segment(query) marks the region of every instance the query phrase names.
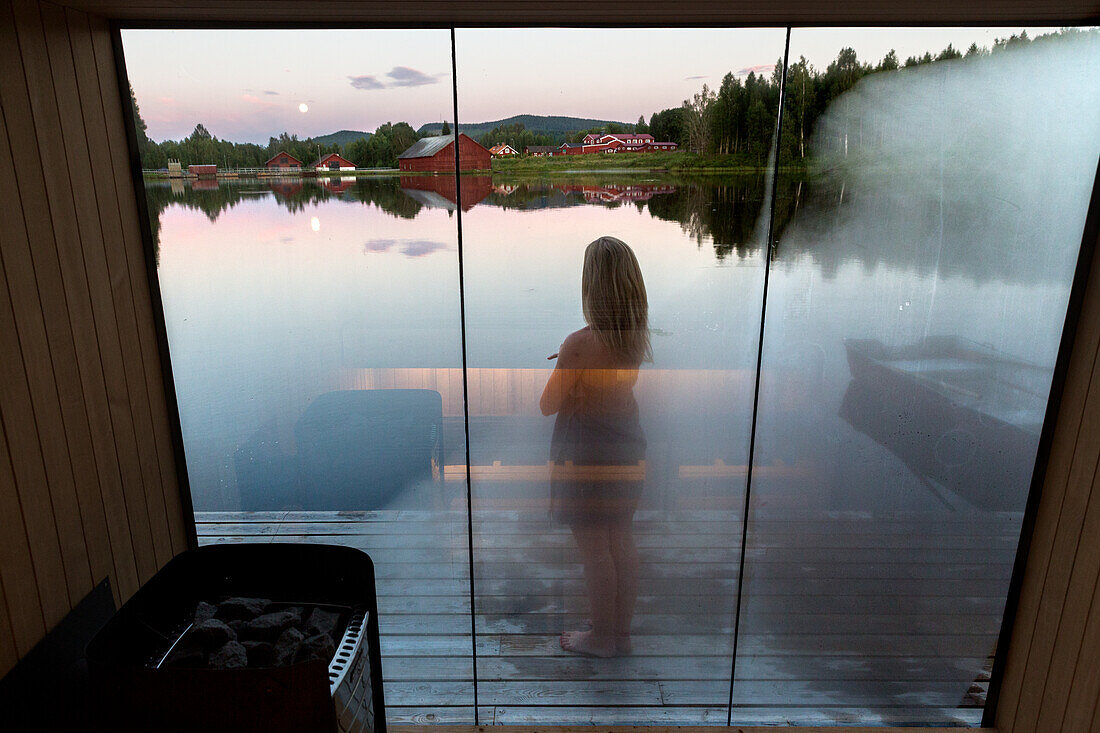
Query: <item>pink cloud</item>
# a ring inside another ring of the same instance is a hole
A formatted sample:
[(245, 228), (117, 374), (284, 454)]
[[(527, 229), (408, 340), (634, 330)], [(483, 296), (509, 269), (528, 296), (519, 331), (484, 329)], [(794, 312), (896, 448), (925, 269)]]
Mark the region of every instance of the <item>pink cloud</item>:
[(743, 68), (736, 72), (736, 76), (746, 76), (750, 73), (754, 73), (757, 75), (768, 74), (772, 73), (775, 67), (775, 64), (761, 64)]
[(251, 94), (244, 94), (239, 98), (243, 101), (252, 105), (267, 108), (275, 108), (280, 106), (278, 103), (263, 99)]

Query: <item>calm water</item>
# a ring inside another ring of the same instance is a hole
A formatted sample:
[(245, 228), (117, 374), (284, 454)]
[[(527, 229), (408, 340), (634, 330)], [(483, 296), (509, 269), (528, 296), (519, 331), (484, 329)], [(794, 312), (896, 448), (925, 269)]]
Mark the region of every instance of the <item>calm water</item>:
[[(222, 182), (218, 184), (149, 182), (149, 197), (158, 221), (159, 269), (196, 509), (258, 507), (263, 497), (243, 495), (235, 476), (241, 448), (255, 442), (292, 453), (294, 423), (313, 399), (326, 392), (365, 386), (364, 379), (398, 379), (387, 386), (419, 386), (426, 377), (442, 393), (446, 418), (461, 418), (459, 382), (442, 378), (462, 366), (454, 181), (433, 177)], [(539, 390), (564, 335), (581, 326), (579, 283), (583, 249), (596, 235), (613, 234), (634, 247), (647, 281), (654, 343), (653, 379), (640, 387), (650, 435), (661, 435), (695, 463), (746, 463), (753, 382), (760, 328), (767, 216), (762, 175), (728, 176), (693, 180), (632, 176), (595, 180), (462, 179), (468, 366), (496, 386), (471, 384), (474, 464), (545, 462), (548, 424), (521, 395)], [(872, 339), (892, 348), (915, 344), (930, 336), (951, 336), (985, 345), (1000, 355), (1039, 366), (1025, 386), (1042, 395), (1054, 360), (1075, 252), (1036, 248), (1020, 234), (1002, 245), (1011, 256), (992, 256), (983, 237), (943, 224), (938, 209), (890, 211), (898, 201), (875, 192), (847, 190), (842, 204), (836, 185), (811, 186), (802, 175), (781, 180), (776, 258), (771, 271), (762, 380), (760, 459), (793, 462), (821, 453), (820, 423), (828, 416), (840, 431), (853, 429), (837, 417), (851, 375), (844, 339)], [(840, 508), (867, 504), (864, 490), (834, 492)], [(461, 430), (451, 430), (447, 462), (463, 464)], [(876, 211), (853, 236), (850, 218)], [(873, 498), (893, 509), (888, 489)], [(1031, 430), (1041, 414), (1021, 417)]]

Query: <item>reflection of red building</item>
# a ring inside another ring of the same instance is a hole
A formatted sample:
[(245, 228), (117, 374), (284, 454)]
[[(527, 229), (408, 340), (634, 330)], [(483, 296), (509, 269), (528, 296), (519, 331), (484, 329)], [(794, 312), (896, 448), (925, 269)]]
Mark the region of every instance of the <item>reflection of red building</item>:
[[(455, 176), (400, 176), (399, 185), (404, 193), (425, 206), (455, 210), (458, 198), (456, 194)], [(491, 175), (460, 176), (461, 184), (462, 211), (468, 211), (488, 196), (493, 190)]]
[[(454, 170), (455, 153), (454, 148), (455, 135), (430, 137), (419, 140), (398, 156), (399, 170), (406, 171), (445, 172)], [(461, 132), (459, 138), (460, 169), (464, 171), (471, 170), (487, 170), (491, 168), (491, 155), (489, 150)]]
[(342, 194), (354, 186), (356, 178), (348, 176), (349, 177), (319, 177), (321, 187), (333, 193)]
[(270, 170), (300, 170), (302, 166), (302, 162), (293, 156), (283, 151), (281, 151), (264, 163), (265, 167)]
[(191, 182), (191, 186), (192, 190), (217, 190), (219, 187), (219, 181), (215, 178), (197, 178)]
[(646, 201), (656, 195), (675, 192), (676, 186), (664, 184), (615, 184), (599, 186), (593, 185), (572, 185), (564, 184), (554, 186), (564, 193), (581, 193), (587, 201), (595, 203), (608, 203)]
[(280, 181), (271, 181), (268, 185), (275, 194), (284, 198), (289, 198), (299, 193), (302, 189), (302, 182), (295, 180), (284, 180)]

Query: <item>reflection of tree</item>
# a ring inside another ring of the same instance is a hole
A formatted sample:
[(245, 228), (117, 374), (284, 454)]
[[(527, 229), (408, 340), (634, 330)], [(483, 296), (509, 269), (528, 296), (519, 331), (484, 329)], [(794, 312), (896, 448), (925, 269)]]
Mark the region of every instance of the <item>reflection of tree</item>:
[(236, 180), (224, 180), (216, 187), (207, 190), (177, 181), (146, 180), (146, 191), (151, 228), (155, 245), (159, 247), (160, 216), (167, 208), (173, 205), (200, 211), (213, 223), (224, 212), (243, 201), (263, 195), (272, 195), (278, 203), (292, 213), (297, 213), (316, 203), (335, 199), (353, 201), (374, 205), (388, 214), (403, 219), (414, 219), (423, 206), (402, 192), (395, 177), (360, 177), (350, 186), (325, 186), (316, 179), (286, 178)]
[[(859, 176), (848, 168), (810, 178), (802, 171), (781, 171), (776, 188), (774, 236), (777, 266), (808, 256), (827, 277), (850, 261), (871, 269), (880, 265), (917, 273), (950, 272), (985, 281), (995, 277), (1013, 281), (1034, 277), (1030, 270), (1051, 268), (1036, 261), (1044, 256), (1042, 248), (1029, 247), (1020, 230), (1021, 213), (1000, 198), (975, 194), (971, 180), (961, 175), (944, 180), (944, 197), (920, 195), (932, 173), (910, 169), (908, 182), (888, 174)], [(676, 223), (701, 246), (709, 243), (719, 261), (734, 255), (741, 259), (757, 254), (764, 238), (757, 228), (766, 224), (765, 173), (691, 177), (600, 177), (596, 175), (526, 179), (519, 177), (472, 177), (463, 184), (463, 203), (523, 211), (596, 205), (611, 209), (628, 205), (655, 218)], [(263, 195), (294, 214), (318, 202), (335, 200), (374, 206), (394, 217), (413, 220), (425, 206), (401, 187), (421, 188), (440, 182), (431, 178), (361, 177), (352, 182), (304, 178), (226, 181), (213, 190), (199, 190), (182, 181), (150, 181), (147, 185), (151, 226), (156, 240), (161, 213), (173, 205), (201, 211), (212, 221), (242, 201)]]
[(679, 186), (674, 193), (649, 200), (647, 206), (651, 215), (664, 220), (679, 222), (684, 231), (700, 245), (708, 238), (712, 241), (716, 256), (721, 260), (735, 251), (739, 257), (746, 257), (758, 246), (753, 235), (764, 203), (764, 174), (754, 174), (708, 178)]

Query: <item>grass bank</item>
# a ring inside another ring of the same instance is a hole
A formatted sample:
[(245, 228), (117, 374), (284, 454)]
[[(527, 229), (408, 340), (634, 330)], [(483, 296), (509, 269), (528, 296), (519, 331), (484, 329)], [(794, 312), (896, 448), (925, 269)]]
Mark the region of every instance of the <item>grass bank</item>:
[(682, 151), (668, 152), (568, 155), (548, 157), (522, 156), (493, 159), (492, 166), (494, 173), (558, 172), (575, 171), (636, 171), (731, 172), (758, 172), (767, 166), (753, 157), (745, 155), (708, 155)]

